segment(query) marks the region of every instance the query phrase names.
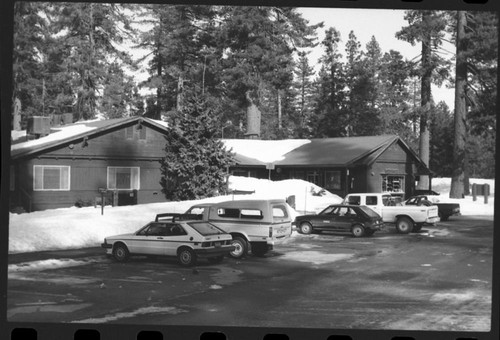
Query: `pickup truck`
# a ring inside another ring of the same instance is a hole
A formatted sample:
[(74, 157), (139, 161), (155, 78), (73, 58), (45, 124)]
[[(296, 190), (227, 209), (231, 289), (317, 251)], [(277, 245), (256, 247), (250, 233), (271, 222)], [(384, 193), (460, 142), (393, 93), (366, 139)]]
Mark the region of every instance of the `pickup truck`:
[(450, 216), (456, 215), (460, 215), (460, 204), (458, 203), (440, 202), (438, 198), (432, 197), (428, 197), (425, 195), (418, 195), (409, 198), (403, 203), (406, 205), (428, 206), (435, 205), (438, 207), (438, 214), (441, 221), (447, 221)]
[(389, 224), (395, 224), (397, 232), (402, 233), (418, 232), (425, 223), (430, 224), (434, 224), (440, 221), (438, 214), (438, 210), (437, 206), (425, 206), (397, 205), (391, 194), (385, 193), (353, 193), (346, 196), (342, 204), (359, 205), (363, 205), (367, 206), (382, 216), (383, 222)]

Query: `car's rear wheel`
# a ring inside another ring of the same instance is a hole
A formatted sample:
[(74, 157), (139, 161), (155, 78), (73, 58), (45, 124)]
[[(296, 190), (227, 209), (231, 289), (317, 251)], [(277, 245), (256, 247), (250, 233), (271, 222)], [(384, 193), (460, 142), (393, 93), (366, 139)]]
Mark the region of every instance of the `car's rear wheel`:
[(354, 237), (361, 237), (365, 235), (365, 229), (360, 225), (353, 225), (351, 229), (351, 233), (352, 233)]
[(181, 265), (187, 267), (192, 266), (196, 264), (197, 259), (196, 255), (192, 249), (188, 248), (183, 248), (178, 251), (178, 260)]
[(228, 254), (232, 257), (237, 259), (246, 256), (246, 255), (248, 251), (248, 246), (247, 241), (240, 237), (234, 237), (231, 243), (231, 245), (235, 246), (235, 250), (232, 251)]
[(221, 256), (213, 257), (208, 258), (208, 262), (213, 264), (222, 262), (224, 258), (224, 257), (222, 254)]
[(312, 230), (312, 225), (308, 222), (305, 222), (301, 223), (299, 228), (301, 233), (304, 234), (311, 234), (313, 229)]
[(119, 262), (124, 262), (128, 260), (130, 255), (129, 251), (126, 245), (120, 243), (116, 245), (115, 245), (113, 249), (113, 257)]
[(406, 217), (401, 217), (397, 219), (396, 224), (396, 230), (400, 233), (406, 234), (410, 233), (413, 229), (414, 225), (412, 220), (410, 218)]

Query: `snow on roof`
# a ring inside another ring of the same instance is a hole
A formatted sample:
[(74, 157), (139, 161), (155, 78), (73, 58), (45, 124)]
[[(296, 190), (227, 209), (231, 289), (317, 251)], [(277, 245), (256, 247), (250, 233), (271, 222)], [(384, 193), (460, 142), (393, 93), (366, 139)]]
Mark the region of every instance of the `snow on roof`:
[(11, 151), (13, 155), (28, 152), (45, 148), (73, 138), (80, 138), (86, 135), (115, 126), (132, 121), (141, 119), (149, 122), (161, 128), (168, 128), (168, 123), (143, 117), (135, 116), (133, 117), (119, 118), (106, 120), (98, 119), (83, 121), (61, 126), (50, 128), (51, 132), (49, 135), (33, 140), (22, 142), (20, 142), (20, 139), (26, 136), (26, 131), (11, 131), (12, 141)]
[(272, 163), (284, 159), (285, 154), (303, 145), (310, 143), (311, 141), (307, 139), (297, 139), (275, 140), (265, 140), (243, 139), (224, 139), (223, 142), (227, 148), (240, 155), (255, 159), (265, 163)]
[[(97, 129), (97, 126), (90, 126), (85, 123), (89, 122), (81, 122), (73, 124), (59, 127), (51, 128), (51, 133), (44, 137), (37, 139), (15, 144), (12, 145), (11, 149), (12, 151), (20, 149), (27, 149), (42, 145), (47, 144), (76, 136)], [(19, 133), (15, 136), (19, 138)], [(26, 131), (24, 135), (26, 137)]]

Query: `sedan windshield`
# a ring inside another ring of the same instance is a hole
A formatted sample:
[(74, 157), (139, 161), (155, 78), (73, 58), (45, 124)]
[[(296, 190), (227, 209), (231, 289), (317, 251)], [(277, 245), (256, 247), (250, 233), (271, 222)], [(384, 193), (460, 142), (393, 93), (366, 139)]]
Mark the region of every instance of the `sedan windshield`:
[(214, 225), (208, 222), (193, 222), (188, 224), (199, 233), (204, 236), (221, 234), (225, 234), (222, 230), (218, 228)]

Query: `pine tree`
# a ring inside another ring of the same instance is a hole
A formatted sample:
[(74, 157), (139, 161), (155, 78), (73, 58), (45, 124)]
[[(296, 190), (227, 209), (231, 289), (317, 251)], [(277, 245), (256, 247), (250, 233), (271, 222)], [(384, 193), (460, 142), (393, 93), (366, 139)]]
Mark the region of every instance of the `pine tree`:
[[(69, 84), (76, 99), (74, 113), (76, 120), (94, 118), (97, 113), (97, 109), (101, 104), (102, 94), (101, 89), (106, 82), (108, 70), (113, 63), (119, 63), (121, 67), (129, 67), (133, 70), (135, 66), (128, 53), (116, 47), (133, 33), (129, 19), (124, 13), (124, 6), (116, 4), (82, 3), (50, 3), (50, 16), (52, 23), (53, 33), (57, 35), (57, 41), (61, 51), (65, 49), (69, 53), (60, 66), (60, 73), (71, 74), (71, 78)], [(68, 86), (67, 82), (64, 86)]]
[(294, 84), (294, 87), (296, 99), (295, 109), (299, 115), (294, 123), (296, 127), (295, 130), (297, 137), (301, 138), (308, 137), (310, 134), (308, 127), (310, 123), (313, 108), (312, 105), (312, 100), (315, 90), (312, 79), (315, 73), (314, 68), (310, 66), (308, 57), (306, 52), (299, 52), (299, 59), (295, 71), (295, 76), (296, 80)]
[(345, 68), (341, 60), (342, 56), (339, 51), (340, 38), (340, 32), (334, 28), (329, 28), (325, 33), (325, 38), (322, 42), (324, 52), (320, 60), (321, 69), (320, 70), (314, 86), (316, 90), (314, 109), (314, 115), (311, 121), (313, 137), (338, 137), (345, 135), (345, 129), (348, 125), (348, 113), (345, 109), (346, 94), (344, 89), (346, 85), (345, 72)]
[(166, 137), (165, 157), (161, 161), (161, 179), (162, 191), (168, 200), (191, 200), (214, 196), (225, 191), (227, 169), (232, 163), (232, 153), (226, 150), (222, 142), (218, 138), (217, 119), (212, 109), (207, 104), (205, 98), (196, 96), (188, 92), (184, 102), (183, 111), (176, 111), (171, 120), (171, 131)]
[[(417, 42), (420, 42), (422, 47), (420, 68), (421, 86), (421, 102), (420, 119), (419, 123), (420, 129), (420, 136), (419, 155), (425, 164), (429, 165), (430, 136), (429, 127), (429, 118), (433, 110), (433, 105), (431, 89), (432, 82), (438, 83), (442, 82), (443, 76), (447, 76), (447, 68), (444, 59), (436, 52), (442, 43), (447, 22), (445, 17), (446, 13), (441, 11), (417, 10), (410, 10), (405, 12), (405, 19), (409, 22), (409, 26), (404, 27), (396, 35), (399, 39), (407, 41), (413, 45)], [(429, 185), (429, 180), (428, 176), (422, 175), (418, 184), (418, 188), (423, 189), (428, 189)]]
[[(291, 85), (293, 77), (293, 54), (297, 47), (307, 47), (315, 31), (292, 8), (258, 7), (227, 7), (219, 13), (223, 23), (218, 45), (221, 52), (223, 72), (221, 81), (226, 85), (226, 92), (234, 101), (235, 105), (246, 111), (248, 117), (253, 116), (266, 118), (279, 116), (279, 100), (283, 101), (283, 94)], [(270, 102), (270, 98), (274, 98), (275, 104)], [(242, 121), (242, 116), (235, 119)], [(270, 113), (266, 108), (275, 111)], [(279, 127), (279, 117), (276, 126)], [(259, 132), (251, 131), (259, 135)]]

